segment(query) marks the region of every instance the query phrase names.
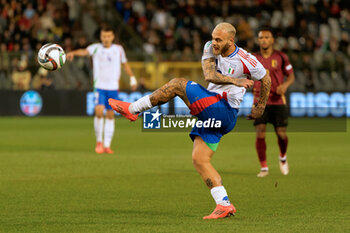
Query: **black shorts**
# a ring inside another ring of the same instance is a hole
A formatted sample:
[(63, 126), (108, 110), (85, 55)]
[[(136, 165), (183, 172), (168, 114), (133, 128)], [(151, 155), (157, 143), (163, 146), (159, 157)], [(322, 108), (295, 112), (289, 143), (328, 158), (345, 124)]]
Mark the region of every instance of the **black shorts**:
[(261, 118), (259, 118), (254, 121), (254, 125), (265, 124), (270, 123), (274, 125), (274, 127), (286, 127), (288, 124), (288, 110), (287, 105), (267, 105), (263, 114)]

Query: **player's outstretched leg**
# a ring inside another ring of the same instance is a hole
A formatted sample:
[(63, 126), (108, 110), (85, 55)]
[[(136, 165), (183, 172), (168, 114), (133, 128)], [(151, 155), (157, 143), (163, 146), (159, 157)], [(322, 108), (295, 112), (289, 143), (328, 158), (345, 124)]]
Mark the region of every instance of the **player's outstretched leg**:
[(194, 140), (192, 155), (192, 160), (195, 167), (198, 172), (210, 190), (211, 194), (217, 205), (214, 211), (209, 215), (202, 218), (205, 219), (215, 219), (228, 217), (235, 214), (236, 210), (234, 206), (230, 202), (226, 191), (222, 183), (220, 175), (212, 165), (210, 161), (214, 153), (206, 144), (201, 137), (197, 136)]
[(265, 140), (266, 124), (259, 124), (257, 125), (256, 126), (256, 149), (258, 156), (261, 168), (259, 174), (258, 172), (257, 177), (264, 177), (268, 175), (269, 173), (266, 157), (266, 144)]
[(286, 132), (286, 127), (276, 127), (275, 130), (276, 133), (278, 138), (278, 143), (280, 150), (280, 154), (279, 158), (280, 162), (280, 170), (283, 175), (287, 175), (289, 172), (289, 168), (287, 160), (287, 156), (286, 154), (288, 143), (288, 138)]
[(190, 105), (188, 100), (186, 96), (186, 87), (188, 80), (181, 78), (175, 78), (170, 81), (155, 91), (150, 95), (145, 96), (136, 101), (132, 103), (125, 102), (113, 99), (109, 99), (109, 103), (113, 109), (121, 114), (131, 121), (136, 121), (138, 114), (155, 106), (163, 104), (169, 101), (175, 97), (175, 96), (179, 96), (186, 104), (188, 106)]

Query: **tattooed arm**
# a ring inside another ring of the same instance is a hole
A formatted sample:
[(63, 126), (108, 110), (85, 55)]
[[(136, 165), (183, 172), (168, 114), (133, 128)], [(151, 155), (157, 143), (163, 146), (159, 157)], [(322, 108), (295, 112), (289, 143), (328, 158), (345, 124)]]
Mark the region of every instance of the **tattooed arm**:
[(233, 84), (240, 87), (250, 88), (254, 83), (254, 81), (243, 78), (235, 78), (223, 75), (216, 71), (215, 66), (215, 59), (213, 58), (207, 58), (209, 59), (204, 59), (202, 62), (202, 67), (205, 78), (206, 81), (211, 82), (215, 84)]
[(259, 81), (261, 81), (260, 96), (257, 104), (252, 108), (252, 112), (251, 113), (248, 117), (248, 119), (255, 119), (259, 118), (263, 115), (267, 101), (269, 97), (270, 90), (271, 84), (271, 78), (270, 78), (268, 70), (267, 69), (266, 75)]

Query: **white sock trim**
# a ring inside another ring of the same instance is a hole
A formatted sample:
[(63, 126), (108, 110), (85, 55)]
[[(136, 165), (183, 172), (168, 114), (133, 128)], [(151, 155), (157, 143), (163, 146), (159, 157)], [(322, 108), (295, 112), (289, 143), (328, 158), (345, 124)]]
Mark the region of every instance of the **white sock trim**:
[(103, 133), (103, 119), (104, 121), (103, 117), (99, 118), (96, 115), (94, 118), (94, 127), (96, 139), (96, 142), (101, 142), (104, 140), (102, 139)]
[(224, 206), (229, 206), (230, 204), (226, 190), (224, 187), (225, 186), (217, 186), (211, 189), (211, 194), (216, 203)]
[(107, 119), (105, 120), (104, 131), (104, 147), (109, 148), (111, 144), (114, 133), (115, 127), (115, 120), (113, 119)]
[(279, 159), (279, 160), (283, 162), (287, 160), (287, 155), (286, 154), (282, 157), (280, 154)]
[(150, 99), (150, 95), (147, 95), (132, 103), (131, 104), (129, 107), (129, 109), (130, 113), (135, 114), (137, 114), (149, 109), (150, 109), (154, 106), (151, 103)]

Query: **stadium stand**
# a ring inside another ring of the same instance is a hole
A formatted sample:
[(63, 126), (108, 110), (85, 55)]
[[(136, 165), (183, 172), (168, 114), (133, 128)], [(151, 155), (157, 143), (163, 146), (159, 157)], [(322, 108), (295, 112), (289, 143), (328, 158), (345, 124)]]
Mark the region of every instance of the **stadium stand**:
[[(237, 27), (236, 43), (249, 51), (257, 51), (256, 34), (259, 26), (270, 25), (276, 32), (276, 47), (288, 53), (296, 73), (296, 83), (291, 87), (291, 91), (350, 91), (350, 47), (349, 43), (350, 33), (350, 12), (345, 0), (314, 0), (282, 1), (272, 0), (224, 1), (220, 4), (213, 0), (143, 1), (139, 0), (125, 1), (119, 0), (115, 1), (99, 0), (90, 1), (58, 0), (51, 1), (39, 0), (1, 0), (0, 11), (0, 89), (9, 89), (14, 87), (12, 76), (18, 71), (20, 64), (28, 63), (23, 71), (30, 71), (32, 78), (38, 73), (38, 67), (35, 61), (35, 53), (42, 44), (54, 41), (61, 44), (67, 52), (73, 49), (84, 47), (90, 43), (98, 40), (98, 25), (104, 22), (111, 22), (115, 25), (119, 42), (123, 44), (131, 61), (163, 62), (168, 61), (199, 61), (204, 43), (211, 38), (210, 32), (218, 22), (228, 21)], [(91, 66), (88, 59), (80, 58), (71, 63), (67, 63), (61, 71), (49, 73), (48, 76), (53, 79), (52, 87), (58, 89), (75, 89), (86, 90), (91, 88)]]

